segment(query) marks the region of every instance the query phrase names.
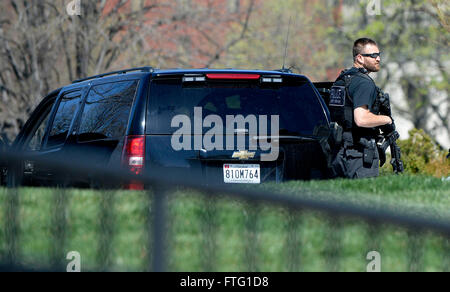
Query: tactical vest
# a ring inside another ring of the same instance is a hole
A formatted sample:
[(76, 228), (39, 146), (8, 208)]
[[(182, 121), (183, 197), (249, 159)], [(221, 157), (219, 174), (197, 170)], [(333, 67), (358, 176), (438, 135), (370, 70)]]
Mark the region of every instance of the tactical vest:
[[(343, 140), (345, 146), (350, 146), (359, 142), (362, 137), (369, 138), (374, 138), (376, 135), (376, 130), (368, 128), (361, 128), (356, 126), (354, 119), (353, 99), (349, 94), (349, 87), (352, 79), (356, 76), (374, 81), (370, 77), (363, 73), (361, 69), (351, 68), (353, 69), (344, 70), (337, 79), (333, 85), (330, 92), (329, 109), (332, 121), (336, 122), (343, 127)], [(381, 92), (377, 86), (377, 88), (378, 94)], [(371, 108), (374, 105), (370, 105)]]

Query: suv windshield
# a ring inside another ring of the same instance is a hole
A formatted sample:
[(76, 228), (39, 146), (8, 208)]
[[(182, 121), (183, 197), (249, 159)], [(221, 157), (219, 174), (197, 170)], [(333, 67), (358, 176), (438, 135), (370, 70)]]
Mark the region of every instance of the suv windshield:
[(279, 115), (280, 135), (290, 135), (313, 136), (315, 127), (327, 124), (326, 116), (317, 96), (311, 85), (300, 78), (292, 78), (284, 80), (283, 84), (272, 86), (262, 85), (258, 82), (231, 82), (227, 81), (199, 83), (194, 84), (182, 83), (180, 78), (155, 79), (151, 83), (149, 105), (148, 109), (149, 119), (147, 130), (148, 134), (173, 134), (176, 129), (171, 127), (171, 120), (178, 115), (186, 115), (194, 122), (194, 108), (202, 108), (203, 117), (210, 115), (219, 115), (224, 121), (227, 115), (241, 115), (245, 117), (252, 115), (258, 116), (265, 115), (269, 118), (273, 115)]

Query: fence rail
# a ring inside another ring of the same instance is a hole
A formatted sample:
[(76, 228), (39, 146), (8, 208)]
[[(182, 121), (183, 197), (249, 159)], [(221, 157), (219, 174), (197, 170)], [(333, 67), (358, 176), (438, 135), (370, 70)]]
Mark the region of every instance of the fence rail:
[[(308, 190), (293, 196), (256, 187), (237, 188), (224, 185), (208, 185), (199, 180), (200, 174), (154, 169), (138, 177), (120, 169), (96, 167), (81, 159), (73, 159), (69, 162), (38, 158), (10, 152), (0, 154), (1, 160), (11, 165), (31, 160), (51, 167), (71, 176), (87, 173), (95, 174), (112, 181), (142, 181), (147, 187), (145, 191), (131, 192), (115, 189), (78, 190), (60, 186), (51, 189), (10, 187), (0, 190), (2, 229), (0, 237), (0, 270), (46, 270), (66, 271), (67, 265), (66, 253), (74, 247), (82, 249), (81, 255), (85, 260), (88, 270), (199, 271), (326, 271), (364, 270), (370, 261), (369, 252), (379, 252), (389, 268), (395, 270), (422, 271), (426, 270), (449, 271), (450, 220), (379, 207), (373, 208), (316, 197)], [(35, 208), (43, 206), (48, 210), (43, 214)]]

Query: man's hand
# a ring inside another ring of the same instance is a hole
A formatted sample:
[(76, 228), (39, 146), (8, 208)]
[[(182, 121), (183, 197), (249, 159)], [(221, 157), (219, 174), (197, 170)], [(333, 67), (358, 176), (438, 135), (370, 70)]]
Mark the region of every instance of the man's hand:
[(383, 133), (383, 134), (387, 135), (395, 131), (396, 129), (396, 127), (394, 122), (393, 119), (391, 124), (387, 124), (379, 127)]

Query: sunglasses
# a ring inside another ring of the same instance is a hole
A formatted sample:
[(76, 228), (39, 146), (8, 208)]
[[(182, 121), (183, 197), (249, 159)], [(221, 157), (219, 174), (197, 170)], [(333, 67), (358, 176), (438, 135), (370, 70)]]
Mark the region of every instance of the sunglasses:
[(381, 53), (374, 53), (370, 54), (360, 54), (365, 57), (370, 57), (375, 59), (379, 57), (381, 58)]

